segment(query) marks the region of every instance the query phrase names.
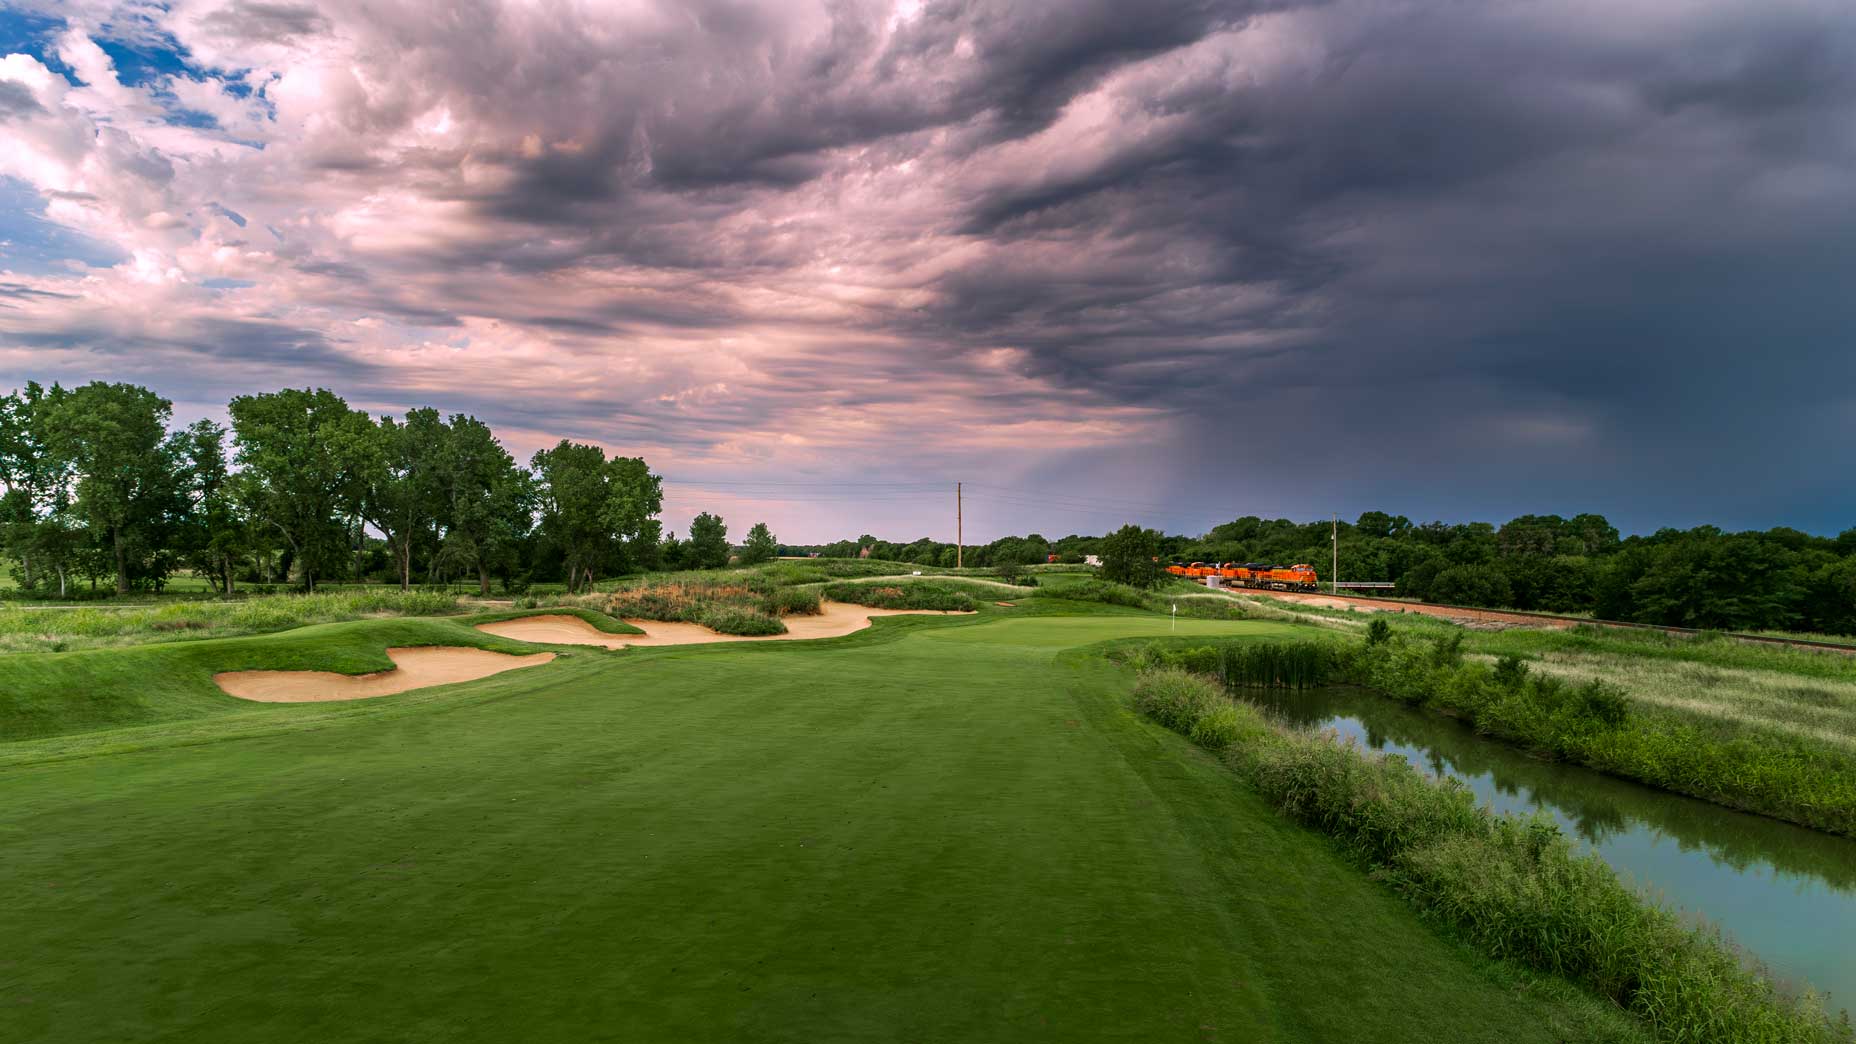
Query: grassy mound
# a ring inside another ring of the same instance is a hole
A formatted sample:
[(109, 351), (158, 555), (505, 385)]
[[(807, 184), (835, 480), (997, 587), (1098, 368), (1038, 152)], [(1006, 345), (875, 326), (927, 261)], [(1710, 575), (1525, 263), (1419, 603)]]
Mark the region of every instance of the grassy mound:
[(912, 581), (887, 584), (838, 583), (827, 586), (823, 593), (824, 599), (875, 608), (910, 610), (971, 611), (975, 608), (974, 600), (967, 594), (944, 584)]
[(257, 705), (225, 695), (211, 679), (216, 672), (240, 670), (320, 670), (354, 674), (391, 669), (394, 665), (384, 652), (388, 647), (463, 646), (515, 654), (534, 652), (531, 646), (482, 633), (454, 618), (374, 620), (310, 626), (280, 634), (53, 653), (12, 654), (4, 658), (5, 683), (0, 685), (0, 748), (12, 742), (116, 728), (248, 713), (278, 713), (278, 705)]
[(603, 633), (619, 635), (635, 635), (644, 633), (641, 629), (605, 613), (581, 606), (565, 605), (545, 606), (534, 604), (525, 608), (474, 615), (466, 621), (472, 625), (498, 622), (532, 616), (569, 616), (582, 620)]
[(306, 625), (384, 615), (429, 616), (456, 612), (459, 604), (453, 595), (379, 590), (374, 591), (263, 596), (226, 601), (186, 601), (146, 607), (61, 609), (0, 606), (0, 652), (44, 651), (51, 652), (281, 631)]

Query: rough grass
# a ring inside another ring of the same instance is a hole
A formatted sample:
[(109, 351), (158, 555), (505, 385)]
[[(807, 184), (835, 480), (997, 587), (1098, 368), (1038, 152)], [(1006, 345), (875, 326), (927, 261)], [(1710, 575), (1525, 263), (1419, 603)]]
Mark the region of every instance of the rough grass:
[(1581, 854), (1549, 819), (1497, 816), (1477, 805), (1470, 791), (1451, 780), (1435, 781), (1400, 759), (1370, 755), (1315, 735), (1273, 725), (1260, 711), (1227, 699), (1213, 678), (1175, 670), (1143, 674), (1135, 688), (1135, 705), (1154, 720), (1212, 749), (1227, 749), (1227, 762), (1284, 813), (1326, 834), (1423, 911), (1490, 955), (1577, 981), (1643, 1019), (1660, 1039), (1683, 1044), (1828, 1044), (1853, 1040), (1848, 1018), (1831, 1018), (1815, 996), (1787, 997), (1706, 929), (1688, 925), (1675, 914), (1636, 895), (1595, 855)]
[(260, 596), (228, 601), (184, 601), (145, 607), (121, 608), (90, 607), (65, 609), (0, 606), (0, 652), (61, 651), (139, 644), (189, 638), (211, 638), (278, 631), (300, 626), (377, 616), (429, 616), (457, 612), (458, 600), (452, 595), (379, 591)]
[(1465, 632), (1457, 629), (1427, 640), (1398, 633), (1393, 641), (1357, 648), (1344, 669), (1351, 680), (1409, 703), (1460, 715), (1484, 732), (1542, 754), (1734, 808), (1756, 812), (1833, 833), (1856, 837), (1856, 760), (1845, 743), (1816, 735), (1779, 715), (1797, 713), (1813, 721), (1840, 721), (1841, 699), (1820, 680), (1796, 681), (1791, 691), (1767, 691), (1763, 703), (1726, 687), (1708, 694), (1706, 681), (1680, 696), (1670, 686), (1684, 675), (1722, 670), (1687, 659), (1639, 660), (1602, 673), (1568, 669), (1564, 663), (1533, 671), (1526, 659), (1509, 652), (1495, 669), (1460, 657)]

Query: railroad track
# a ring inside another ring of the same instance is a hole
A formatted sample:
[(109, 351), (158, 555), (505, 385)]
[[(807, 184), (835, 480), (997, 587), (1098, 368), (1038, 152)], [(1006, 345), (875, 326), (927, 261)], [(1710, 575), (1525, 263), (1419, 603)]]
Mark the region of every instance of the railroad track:
[(1305, 595), (1256, 589), (1225, 589), (1231, 594), (1260, 595), (1292, 601), (1312, 597), (1344, 602), (1348, 604), (1418, 612), (1428, 615), (1465, 617), (1489, 621), (1544, 622), (1567, 628), (1583, 624), (1612, 628), (1656, 631), (1673, 635), (1696, 636), (1711, 632), (1745, 643), (1788, 646), (1833, 652), (1845, 655), (1856, 655), (1856, 645), (1810, 639), (1792, 638), (1728, 631), (1709, 632), (1703, 629), (1632, 622), (1591, 619), (1527, 611), (1494, 609), (1437, 603), (1336, 594)]

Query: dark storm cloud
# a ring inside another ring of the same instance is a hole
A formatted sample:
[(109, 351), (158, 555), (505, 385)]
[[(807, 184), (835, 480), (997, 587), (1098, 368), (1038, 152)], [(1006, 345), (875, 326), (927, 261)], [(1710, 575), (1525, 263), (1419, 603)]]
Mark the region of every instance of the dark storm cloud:
[[(214, 312), (156, 336), (41, 317), (15, 344), (157, 345), (235, 367), (325, 370), (385, 407), (404, 395), (464, 406), (530, 431), (663, 447), (674, 462), (752, 469), (791, 453), (824, 470), (900, 465), (939, 475), (981, 465), (1028, 489), (1060, 489), (1055, 473), (1092, 475), (1131, 496), (1220, 513), (1397, 510), (1415, 516), (1605, 510), (1629, 527), (1711, 520), (1837, 530), (1856, 522), (1856, 491), (1822, 464), (1856, 449), (1856, 294), (1856, 10), (1840, 0), (1439, 2), (1243, 0), (758, 4), (720, 0), (580, 9), (494, 2), (301, 5), (203, 2), (162, 22), (207, 67), (270, 85), (245, 133), (266, 149), (235, 161), (127, 147), (122, 129), (46, 132), (47, 155), (94, 138), (105, 174), (37, 186), (47, 200), (67, 191), (97, 228), (155, 229), (166, 215), (225, 207), (279, 233), (268, 254), (219, 226), (186, 248), (131, 230), (117, 238), (148, 267), (124, 300), (211, 256), (211, 277), (253, 284), (212, 298)], [(45, 122), (14, 83), (0, 77), (0, 109)]]

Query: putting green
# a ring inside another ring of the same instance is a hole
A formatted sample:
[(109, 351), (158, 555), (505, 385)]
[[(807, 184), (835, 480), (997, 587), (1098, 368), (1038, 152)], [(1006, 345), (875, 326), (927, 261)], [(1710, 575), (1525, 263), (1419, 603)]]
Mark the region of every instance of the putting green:
[[(1555, 983), (1530, 985), (1434, 934), (1395, 898), (1236, 786), (1220, 764), (1125, 710), (1126, 675), (1067, 647), (1170, 629), (1163, 617), (888, 619), (852, 639), (583, 653), (460, 687), (397, 712), (317, 718), (320, 727), (0, 769), (1, 1020), (6, 1040), (379, 1041), (1554, 1041), (1623, 1023)], [(1179, 634), (1282, 634), (1289, 625), (1180, 620)], [(281, 708), (262, 720), (283, 723), (317, 708)], [(357, 642), (375, 623), (337, 625)], [(201, 740), (216, 719), (187, 724)]]

